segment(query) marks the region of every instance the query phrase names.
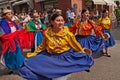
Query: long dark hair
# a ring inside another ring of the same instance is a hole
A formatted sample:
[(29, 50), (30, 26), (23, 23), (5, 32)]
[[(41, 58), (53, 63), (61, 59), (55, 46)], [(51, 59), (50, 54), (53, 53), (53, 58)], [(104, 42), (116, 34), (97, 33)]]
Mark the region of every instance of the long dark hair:
[(64, 17), (60, 14), (56, 13), (52, 15), (50, 19), (50, 20), (54, 21), (58, 16), (60, 16)]
[(107, 11), (109, 10), (105, 9), (102, 11), (103, 14)]
[[(90, 11), (86, 8), (82, 10), (81, 15), (82, 15), (81, 22), (83, 22), (83, 18), (82, 20), (83, 17), (83, 15), (86, 11)], [(88, 20), (88, 23), (93, 27), (94, 27), (90, 20)]]
[(82, 17), (83, 19), (83, 14), (87, 11), (89, 11), (86, 7), (85, 9), (82, 9), (81, 16), (82, 14), (81, 23), (83, 20)]
[[(102, 11), (101, 23), (103, 19), (103, 14), (107, 11), (109, 10), (105, 9)], [(108, 17), (109, 17), (109, 16), (108, 15)]]
[(83, 8), (81, 14), (83, 14), (87, 11), (89, 10), (85, 8), (84, 10)]
[[(57, 17), (61, 16), (64, 17), (60, 14), (56, 13), (52, 15), (50, 19), (50, 21), (54, 21)], [(53, 27), (52, 23), (50, 26)]]
[[(106, 9), (105, 8), (102, 12), (102, 16), (103, 18), (103, 14), (107, 12), (105, 11), (109, 11)], [(108, 15), (108, 17), (109, 17), (109, 16)]]

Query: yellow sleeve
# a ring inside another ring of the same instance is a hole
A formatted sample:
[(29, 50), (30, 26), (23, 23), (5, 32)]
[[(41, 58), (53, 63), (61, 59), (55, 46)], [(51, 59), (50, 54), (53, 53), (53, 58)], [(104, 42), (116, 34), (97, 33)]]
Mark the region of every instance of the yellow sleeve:
[(41, 45), (38, 46), (33, 53), (27, 53), (27, 57), (29, 58), (30, 57), (35, 56), (40, 52), (44, 50), (46, 45), (46, 38), (45, 36), (41, 44)]
[(76, 51), (80, 52), (84, 52), (84, 47), (83, 49), (79, 42), (78, 43), (74, 35), (72, 34), (70, 35), (69, 36), (68, 41), (71, 47)]

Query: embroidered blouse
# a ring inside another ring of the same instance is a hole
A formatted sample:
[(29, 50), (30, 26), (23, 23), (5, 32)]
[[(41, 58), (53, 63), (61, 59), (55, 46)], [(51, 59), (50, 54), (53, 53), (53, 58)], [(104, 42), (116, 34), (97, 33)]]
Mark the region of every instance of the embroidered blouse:
[(84, 50), (81, 46), (76, 40), (74, 35), (70, 32), (69, 31), (67, 27), (64, 27), (64, 30), (58, 33), (54, 33), (52, 30), (52, 28), (50, 28), (46, 31), (42, 44), (39, 46), (38, 47), (34, 52), (35, 53), (28, 53), (27, 57), (28, 55), (28, 57), (33, 56), (34, 56), (38, 53), (45, 49), (50, 53), (53, 52), (57, 54), (60, 54), (64, 52), (70, 50), (68, 49), (72, 48), (76, 51), (80, 52), (84, 52)]
[(89, 21), (86, 23), (81, 22), (78, 20), (74, 25), (70, 27), (70, 31), (74, 33), (75, 34), (76, 29), (77, 31), (77, 33), (78, 35), (87, 36), (92, 34), (92, 29), (93, 31), (94, 29), (95, 33), (100, 33), (100, 31), (97, 31), (99, 30), (95, 27), (97, 26), (95, 22), (91, 21)]
[(8, 25), (10, 26), (11, 32), (12, 33), (16, 31), (16, 28), (13, 22), (12, 21), (8, 21)]
[(82, 23), (78, 26), (78, 32), (77, 30), (78, 35), (87, 36), (87, 35), (91, 35), (93, 27), (90, 23), (84, 23), (80, 22)]
[(98, 25), (101, 25), (103, 29), (111, 29), (112, 25), (111, 27), (111, 21), (109, 17), (105, 17), (107, 18), (101, 18), (97, 21)]

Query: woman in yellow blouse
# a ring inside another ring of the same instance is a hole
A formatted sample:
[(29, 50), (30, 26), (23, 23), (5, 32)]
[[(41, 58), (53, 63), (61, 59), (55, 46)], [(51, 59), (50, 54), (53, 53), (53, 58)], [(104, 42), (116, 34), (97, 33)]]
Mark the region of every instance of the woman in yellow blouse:
[(108, 53), (108, 47), (110, 47), (114, 45), (115, 45), (115, 43), (114, 39), (111, 34), (110, 32), (112, 28), (112, 27), (111, 23), (112, 25), (110, 18), (108, 17), (109, 13), (108, 10), (104, 9), (106, 10), (103, 10), (102, 14), (103, 13), (102, 19), (101, 17), (97, 22), (99, 26), (100, 24), (102, 32), (104, 33), (108, 33), (110, 36), (110, 38), (109, 39), (105, 41), (105, 54), (109, 57), (111, 57), (110, 53)]
[[(90, 52), (91, 54), (90, 50), (82, 48), (80, 44), (76, 41), (75, 36), (70, 32), (69, 32), (68, 28), (64, 26), (64, 21), (63, 17), (59, 14), (53, 14), (51, 18), (51, 21), (52, 27), (51, 27), (46, 31), (42, 44), (33, 52), (35, 53), (29, 53), (28, 52), (27, 57), (32, 57), (27, 60), (26, 59), (23, 66), (19, 71), (20, 75), (24, 78), (32, 80), (63, 80), (63, 76), (67, 75), (74, 72), (78, 72), (82, 71), (87, 70), (92, 66), (94, 62), (92, 57), (89, 55), (88, 55)], [(87, 55), (87, 51), (88, 53)], [(35, 56), (33, 57), (31, 56)]]
[(89, 49), (92, 50), (93, 53), (97, 53), (105, 48), (104, 43), (103, 45), (103, 40), (99, 37), (95, 36), (92, 32), (94, 31), (96, 35), (98, 35), (102, 37), (104, 40), (104, 38), (103, 34), (100, 33), (102, 33), (99, 29), (98, 27), (97, 29), (97, 26), (94, 21), (90, 20), (89, 19), (89, 15), (90, 15), (88, 10), (87, 9), (83, 9), (81, 13), (82, 15), (81, 20), (77, 20), (75, 24), (74, 25), (70, 27), (70, 31), (74, 33), (75, 35), (75, 31), (77, 33), (76, 37), (77, 41), (81, 44), (81, 46)]

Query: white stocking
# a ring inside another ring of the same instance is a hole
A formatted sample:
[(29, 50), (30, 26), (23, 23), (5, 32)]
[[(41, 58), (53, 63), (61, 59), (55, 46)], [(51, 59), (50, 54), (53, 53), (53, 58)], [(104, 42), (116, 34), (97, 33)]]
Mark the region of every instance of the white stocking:
[(51, 79), (53, 80), (67, 80), (69, 76), (70, 78), (71, 74), (68, 75), (56, 78)]

